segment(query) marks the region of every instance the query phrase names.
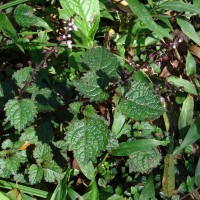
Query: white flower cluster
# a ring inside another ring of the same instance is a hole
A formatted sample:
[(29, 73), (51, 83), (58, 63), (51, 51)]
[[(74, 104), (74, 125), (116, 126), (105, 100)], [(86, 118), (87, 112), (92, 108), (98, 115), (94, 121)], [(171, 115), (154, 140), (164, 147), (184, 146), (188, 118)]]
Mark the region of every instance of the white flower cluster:
[(77, 26), (74, 23), (74, 16), (73, 16), (67, 21), (63, 20), (64, 28), (64, 32), (61, 37), (62, 43), (66, 43), (68, 47), (68, 48), (72, 49), (72, 37), (70, 33), (68, 32), (70, 31), (74, 31), (72, 30), (76, 31), (78, 30)]

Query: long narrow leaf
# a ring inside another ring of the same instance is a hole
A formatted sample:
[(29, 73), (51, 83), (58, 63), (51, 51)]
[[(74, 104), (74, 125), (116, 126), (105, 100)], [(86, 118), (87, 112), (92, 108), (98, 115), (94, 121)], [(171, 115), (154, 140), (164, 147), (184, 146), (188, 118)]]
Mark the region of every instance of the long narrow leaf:
[(66, 199), (67, 191), (67, 186), (66, 188), (67, 184), (67, 180), (69, 176), (70, 175), (66, 172), (64, 176), (57, 186), (55, 190), (52, 195), (51, 200), (64, 199)]
[(16, 0), (14, 1), (13, 1), (6, 3), (2, 5), (0, 5), (0, 9), (3, 10), (1, 9), (6, 9), (13, 6), (23, 3), (31, 1), (32, 0)]
[(172, 154), (167, 154), (164, 160), (164, 171), (162, 183), (163, 187), (163, 190), (166, 196), (171, 197), (173, 194), (175, 190), (175, 179), (174, 162), (174, 155)]
[[(45, 191), (33, 188), (34, 187), (23, 186), (25, 185), (18, 184), (18, 187), (22, 193), (24, 193), (28, 194), (33, 195), (44, 198), (49, 198), (47, 197), (51, 196), (51, 194)], [(14, 183), (2, 180), (0, 180), (0, 188), (12, 189), (16, 187), (16, 184)]]
[(188, 131), (186, 136), (183, 141), (179, 147), (180, 148), (174, 149), (176, 150), (172, 153), (175, 155), (177, 154), (187, 146), (194, 143), (195, 142), (200, 139), (200, 117), (198, 117), (195, 122), (196, 123), (192, 124)]
[(187, 80), (174, 76), (170, 76), (167, 80), (169, 83), (175, 85), (177, 87), (182, 87), (184, 91), (185, 91), (192, 94), (197, 95), (197, 92), (195, 86)]
[(171, 10), (181, 12), (193, 12), (199, 14), (200, 14), (200, 10), (199, 7), (196, 6), (188, 3), (186, 3), (179, 1), (170, 1), (166, 2), (160, 5), (159, 7), (167, 10)]
[(154, 199), (155, 199), (155, 189), (154, 185), (153, 176), (154, 175), (150, 174), (147, 180), (143, 189), (139, 198), (139, 200)]
[(152, 17), (144, 5), (137, 0), (127, 0), (128, 3), (131, 9), (138, 17), (140, 19), (144, 22), (145, 22), (146, 26), (157, 35), (161, 40), (164, 37), (166, 37), (170, 39), (172, 39), (172, 38), (168, 31), (157, 24), (154, 21)]
[(198, 163), (196, 167), (195, 174), (195, 183), (199, 188), (200, 186), (200, 159), (199, 157)]
[(112, 150), (110, 153), (111, 154), (115, 156), (126, 156), (131, 154), (135, 152), (141, 151), (145, 151), (150, 150), (150, 149), (160, 145), (164, 145), (163, 146), (167, 145), (168, 142), (164, 141), (161, 141), (153, 139), (138, 139), (140, 140), (135, 140), (133, 141), (120, 143), (118, 147)]
[(23, 47), (20, 45), (16, 31), (12, 24), (8, 18), (4, 13), (1, 13), (0, 16), (0, 30), (8, 37), (19, 47), (22, 52), (24, 52)]
[(188, 125), (189, 127), (192, 123), (193, 118), (194, 102), (194, 101), (192, 96), (188, 96), (184, 101), (182, 107), (181, 112), (179, 116), (178, 125), (179, 131), (181, 135), (181, 136), (186, 134), (189, 128)]
[(181, 19), (177, 19), (177, 22), (181, 28), (182, 31), (192, 40), (197, 44), (200, 45), (200, 38), (196, 31), (195, 31), (194, 27), (191, 23)]

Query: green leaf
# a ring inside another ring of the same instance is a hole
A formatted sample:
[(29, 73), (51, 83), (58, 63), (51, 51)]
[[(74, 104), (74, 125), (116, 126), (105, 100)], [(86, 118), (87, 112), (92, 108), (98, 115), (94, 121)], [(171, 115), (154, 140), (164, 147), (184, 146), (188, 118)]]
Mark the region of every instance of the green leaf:
[[(16, 83), (20, 89), (22, 89), (27, 81), (29, 81), (31, 77), (32, 71), (33, 73), (33, 68), (29, 67), (25, 67), (21, 69), (16, 71), (13, 75), (14, 76), (12, 76), (14, 80), (15, 78)], [(28, 92), (32, 93), (37, 91), (38, 90), (38, 86), (37, 88), (36, 84), (34, 84), (32, 85), (27, 87), (26, 90)]]
[(114, 118), (112, 126), (112, 132), (117, 135), (120, 133), (123, 128), (125, 124), (126, 119), (125, 115), (122, 115), (120, 111), (119, 111), (117, 107), (116, 106), (114, 113)]
[(105, 92), (105, 88), (108, 84), (108, 82), (103, 76), (99, 77), (97, 76), (95, 72), (91, 71), (85, 73), (83, 77), (79, 80), (75, 80), (74, 83), (75, 86), (78, 91), (87, 98), (90, 98), (91, 101), (96, 101), (101, 102), (107, 99), (109, 95), (107, 94), (109, 93)]
[(37, 112), (36, 107), (34, 103), (35, 102), (30, 99), (21, 99), (23, 100), (15, 99), (10, 99), (6, 104), (4, 109), (6, 113), (6, 116), (7, 118), (16, 129), (20, 131), (26, 127), (30, 122), (33, 122), (34, 118), (37, 116)]
[(0, 199), (3, 200), (11, 200), (8, 196), (8, 195), (2, 192), (0, 192)]
[(99, 200), (99, 193), (98, 188), (96, 182), (96, 180), (92, 180), (90, 184), (90, 189), (91, 191), (90, 196), (90, 200)]
[(42, 167), (39, 166), (35, 164), (32, 164), (29, 169), (28, 172), (29, 176), (29, 180), (30, 184), (35, 184), (40, 182), (43, 176), (43, 172), (44, 174)]
[(167, 197), (171, 197), (175, 191), (175, 179), (174, 162), (174, 155), (172, 154), (167, 154), (164, 160), (164, 171), (162, 183), (163, 189), (163, 191)]
[(125, 142), (119, 143), (119, 146), (111, 151), (110, 154), (116, 156), (126, 156), (131, 154), (135, 152), (139, 152), (146, 151), (150, 150), (150, 149), (158, 146), (161, 145), (165, 146), (169, 142), (163, 141), (161, 141), (153, 139), (140, 139), (138, 140), (131, 141), (129, 142)]
[(200, 45), (200, 38), (196, 31), (195, 31), (194, 27), (191, 23), (184, 20), (180, 19), (177, 18), (177, 22), (179, 26), (180, 26), (182, 31), (192, 40), (197, 44)]
[(169, 83), (177, 87), (182, 87), (184, 91), (185, 91), (192, 94), (197, 95), (197, 92), (195, 86), (192, 84), (187, 80), (173, 76), (170, 76), (167, 80)]
[(6, 148), (11, 149), (12, 149), (14, 145), (13, 146), (13, 142), (9, 139), (7, 139), (3, 141), (2, 146), (1, 144), (2, 149), (8, 149)]
[(45, 164), (45, 168), (43, 168), (44, 172), (44, 178), (46, 182), (52, 183), (56, 181), (56, 180), (60, 180), (61, 179), (61, 175), (62, 169), (58, 166), (54, 160), (51, 160), (46, 163)]
[(0, 98), (3, 97), (4, 97), (4, 93), (3, 88), (1, 82), (0, 83)]
[(28, 129), (27, 127), (21, 135), (19, 140), (22, 141), (29, 141), (30, 144), (34, 144), (38, 143), (38, 136), (36, 136), (36, 132), (34, 127), (28, 127)]
[(195, 142), (200, 139), (200, 117), (197, 117), (196, 122), (191, 125), (183, 141), (180, 146), (176, 149), (175, 150), (173, 153), (175, 155), (181, 152), (181, 150), (182, 150), (189, 145), (194, 143)]
[(141, 151), (135, 152), (129, 155), (129, 158), (127, 162), (128, 162), (129, 166), (129, 171), (130, 173), (133, 172), (147, 173), (159, 165), (161, 159), (161, 155), (157, 149), (155, 148), (153, 148), (147, 151)]
[(20, 45), (16, 31), (8, 18), (4, 13), (0, 13), (0, 30), (8, 37), (19, 47), (22, 52), (24, 52), (24, 50), (22, 46)]
[(14, 12), (15, 19), (17, 23), (23, 27), (29, 27), (37, 22), (37, 17), (32, 13), (34, 12), (32, 8), (32, 7), (29, 6), (24, 4), (22, 4), (17, 6)]
[(139, 81), (134, 81), (131, 86), (129, 90), (122, 99), (119, 105), (119, 110), (120, 110), (122, 114), (135, 120), (139, 120), (154, 119), (158, 117), (164, 113), (164, 109), (160, 101), (160, 100), (151, 87), (147, 84), (143, 83)]
[(94, 177), (95, 173), (95, 169), (94, 166), (90, 160), (86, 165), (81, 163), (81, 162), (78, 161), (78, 163), (82, 173), (90, 180), (92, 180), (96, 177)]
[(64, 0), (60, 0), (60, 3), (63, 9), (59, 10), (60, 18), (67, 20), (74, 15), (75, 15), (75, 25), (76, 25), (78, 29), (77, 34), (82, 40), (83, 44), (91, 47), (93, 44), (94, 35), (96, 32), (98, 28), (100, 18), (99, 1), (97, 0), (89, 0), (85, 1), (77, 0), (70, 0), (66, 1)]
[(133, 127), (133, 129), (134, 129), (138, 130), (134, 132), (134, 136), (137, 137), (135, 136), (140, 137), (144, 137), (149, 135), (154, 131), (154, 127), (153, 126), (148, 123), (150, 122), (140, 122), (142, 123), (136, 122)]
[(64, 199), (62, 200), (66, 199), (67, 191), (67, 187), (66, 189), (68, 179), (70, 175), (69, 176), (68, 170), (64, 175), (63, 177), (58, 184), (52, 195), (50, 200), (53, 200)]
[(82, 61), (88, 66), (90, 70), (99, 71), (104, 73), (110, 77), (116, 77), (117, 74), (116, 71), (119, 66), (119, 63), (117, 59), (111, 52), (106, 49), (102, 47), (96, 47), (98, 48), (93, 48), (84, 53), (82, 57)]
[(197, 74), (196, 73), (196, 62), (194, 58), (188, 50), (188, 52), (186, 60), (186, 73), (188, 76), (193, 75)]
[(69, 106), (69, 110), (72, 114), (76, 115), (80, 112), (80, 108), (83, 106), (83, 102), (72, 102), (74, 103), (70, 103)]
[(163, 9), (176, 11), (181, 12), (193, 12), (199, 14), (200, 14), (200, 10), (199, 7), (196, 6), (189, 3), (185, 3), (180, 1), (169, 1), (165, 2), (162, 4), (158, 6)]
[(200, 186), (200, 157), (199, 159), (196, 167), (195, 174), (195, 183), (199, 188)]
[(5, 4), (0, 5), (0, 8), (1, 10), (6, 9), (19, 4), (22, 3), (24, 3), (29, 1), (31, 0), (15, 0), (7, 3), (3, 3)]
[(34, 158), (37, 159), (43, 159), (45, 161), (51, 161), (53, 156), (51, 148), (48, 144), (44, 144), (40, 143), (35, 147), (33, 154)]
[(95, 160), (96, 156), (99, 156), (100, 152), (105, 149), (109, 135), (109, 130), (105, 124), (104, 125), (104, 121), (99, 118), (95, 119), (93, 119), (85, 120), (85, 119), (71, 123), (68, 129), (66, 139), (67, 137), (67, 142), (69, 145), (69, 150), (73, 150), (75, 158), (80, 162), (83, 164), (87, 164), (91, 160)]
[(170, 32), (166, 30), (160, 26), (156, 23), (154, 21), (152, 17), (148, 11), (142, 3), (139, 3), (141, 2), (137, 0), (131, 1), (133, 0), (127, 0), (128, 4), (133, 12), (137, 15), (139, 19), (143, 21), (150, 30), (152, 30), (161, 40), (164, 37), (168, 37), (169, 39), (173, 39), (172, 38), (169, 33)]
[(143, 189), (139, 198), (139, 200), (155, 199), (155, 190), (153, 176), (154, 175), (150, 174), (147, 180)]
[(86, 105), (84, 108), (83, 113), (86, 118), (94, 118), (96, 115), (96, 111), (92, 105)]
[(193, 120), (194, 103), (193, 97), (192, 96), (188, 96), (184, 101), (182, 107), (179, 117), (178, 123), (179, 133), (180, 131), (181, 135), (185, 135), (185, 134), (188, 130), (189, 126), (192, 124)]

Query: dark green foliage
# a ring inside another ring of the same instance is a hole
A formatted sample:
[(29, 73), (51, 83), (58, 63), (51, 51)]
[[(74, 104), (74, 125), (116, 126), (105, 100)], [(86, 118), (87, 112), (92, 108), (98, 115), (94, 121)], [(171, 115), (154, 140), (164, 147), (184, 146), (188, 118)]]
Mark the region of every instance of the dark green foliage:
[(199, 156), (200, 122), (199, 97), (200, 91), (199, 72), (199, 8), (200, 4), (197, 0), (191, 1), (157, 1), (153, 0), (143, 1), (70, 0), (43, 0), (39, 1), (17, 0), (3, 2), (0, 6), (0, 132), (0, 199), (20, 199), (25, 200), (46, 199), (53, 200), (57, 199), (82, 200), (90, 199), (99, 200), (133, 199), (137, 200), (150, 199), (182, 199), (186, 195), (196, 198), (199, 185)]

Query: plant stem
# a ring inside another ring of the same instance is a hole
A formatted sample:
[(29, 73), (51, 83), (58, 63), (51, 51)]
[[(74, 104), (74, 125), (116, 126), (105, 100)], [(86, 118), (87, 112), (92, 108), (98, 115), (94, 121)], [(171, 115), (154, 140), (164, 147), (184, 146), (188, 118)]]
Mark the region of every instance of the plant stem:
[(46, 62), (49, 57), (54, 51), (54, 48), (56, 47), (52, 47), (52, 49), (46, 54), (44, 58), (40, 63), (35, 66), (34, 71), (33, 71), (31, 76), (27, 82), (25, 83), (24, 87), (20, 90), (18, 98), (21, 98), (22, 94), (24, 93), (26, 89), (30, 84), (32, 80), (34, 80), (36, 72), (37, 72), (42, 65)]
[(106, 154), (102, 160), (99, 164), (95, 173), (94, 177), (96, 177), (96, 176), (98, 173), (102, 165), (105, 161), (109, 155), (109, 153), (106, 153)]

